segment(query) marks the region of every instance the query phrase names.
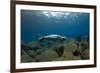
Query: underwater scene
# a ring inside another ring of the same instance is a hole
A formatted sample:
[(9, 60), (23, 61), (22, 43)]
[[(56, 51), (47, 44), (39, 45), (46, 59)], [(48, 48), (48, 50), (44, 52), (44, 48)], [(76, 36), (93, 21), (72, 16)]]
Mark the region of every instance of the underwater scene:
[(89, 13), (83, 12), (76, 12), (64, 11), (60, 11), (42, 10), (26, 10), (22, 9), (20, 15), (21, 13), (21, 61), (22, 63), (33, 62), (43, 62), (60, 61), (64, 61), (81, 60), (88, 60), (90, 56), (89, 55), (89, 27), (90, 21), (89, 23), (90, 17)]

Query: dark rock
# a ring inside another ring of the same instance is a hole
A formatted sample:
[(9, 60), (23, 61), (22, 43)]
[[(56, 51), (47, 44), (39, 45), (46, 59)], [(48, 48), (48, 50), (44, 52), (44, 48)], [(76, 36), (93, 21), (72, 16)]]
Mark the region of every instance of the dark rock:
[(75, 56), (79, 56), (80, 54), (80, 52), (76, 50), (76, 51), (73, 52), (74, 57)]
[(54, 49), (57, 53), (59, 56), (59, 57), (63, 55), (64, 50), (64, 46), (59, 46), (61, 47), (55, 48)]
[(82, 57), (85, 61), (85, 59), (89, 59), (89, 50), (87, 48), (86, 50), (82, 52)]

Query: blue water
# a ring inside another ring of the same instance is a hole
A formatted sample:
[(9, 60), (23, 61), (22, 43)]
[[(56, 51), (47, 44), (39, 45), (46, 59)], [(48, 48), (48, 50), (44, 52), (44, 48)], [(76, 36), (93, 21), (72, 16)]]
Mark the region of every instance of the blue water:
[(38, 39), (39, 37), (39, 35), (45, 36), (44, 35), (56, 34), (64, 36), (73, 38), (75, 37), (89, 35), (89, 22), (90, 24), (89, 19), (90, 19), (89, 17), (89, 13), (75, 12), (65, 12), (49, 11), (41, 10), (43, 11), (39, 10), (21, 10), (21, 40), (25, 41), (26, 42), (30, 42)]

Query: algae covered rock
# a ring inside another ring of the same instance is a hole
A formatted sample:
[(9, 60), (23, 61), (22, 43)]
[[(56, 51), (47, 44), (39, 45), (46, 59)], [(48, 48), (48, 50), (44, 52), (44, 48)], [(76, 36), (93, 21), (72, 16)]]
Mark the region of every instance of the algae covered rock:
[(89, 59), (89, 49), (86, 49), (86, 50), (82, 52), (82, 55), (83, 59)]
[(52, 35), (48, 36), (42, 37), (38, 40), (36, 41), (33, 41), (27, 44), (23, 42), (21, 44), (21, 62), (39, 62), (54, 61), (65, 61), (69, 60), (67, 61), (72, 60), (82, 60), (89, 59), (89, 41), (86, 39), (85, 39), (78, 37), (78, 39), (77, 40), (73, 38), (67, 38), (60, 36), (59, 38), (58, 35), (56, 35), (50, 36)]
[(29, 56), (27, 52), (23, 50), (23, 53), (21, 55), (21, 62), (32, 62), (32, 58), (33, 57)]
[(28, 42), (28, 46), (32, 47), (30, 48), (39, 47), (39, 42), (37, 41), (33, 41), (29, 43)]
[(67, 60), (65, 61), (70, 60), (80, 60), (81, 59), (80, 56), (75, 56), (71, 53), (73, 52), (67, 52), (65, 53), (60, 57), (55, 60), (60, 61), (64, 61)]
[(57, 59), (58, 55), (53, 49), (50, 48), (46, 50), (39, 55), (36, 56), (36, 60), (39, 61), (53, 61), (56, 57)]
[(65, 43), (64, 42), (64, 46), (65, 50), (64, 48), (64, 53), (69, 52), (73, 52), (77, 50), (80, 51), (80, 50), (75, 41), (73, 40), (69, 41), (71, 42)]
[(31, 56), (33, 58), (38, 54), (33, 50), (28, 50), (27, 52), (29, 56)]
[(63, 55), (64, 51), (64, 46), (61, 46), (53, 48), (54, 52), (55, 50), (56, 52), (57, 53), (59, 57)]

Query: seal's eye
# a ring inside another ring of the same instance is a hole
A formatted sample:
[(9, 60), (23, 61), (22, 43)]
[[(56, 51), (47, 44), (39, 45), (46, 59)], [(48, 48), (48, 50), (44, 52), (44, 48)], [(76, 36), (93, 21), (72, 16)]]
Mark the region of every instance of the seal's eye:
[(76, 50), (76, 51), (73, 52), (74, 57), (75, 56), (79, 56), (80, 54), (80, 52)]

